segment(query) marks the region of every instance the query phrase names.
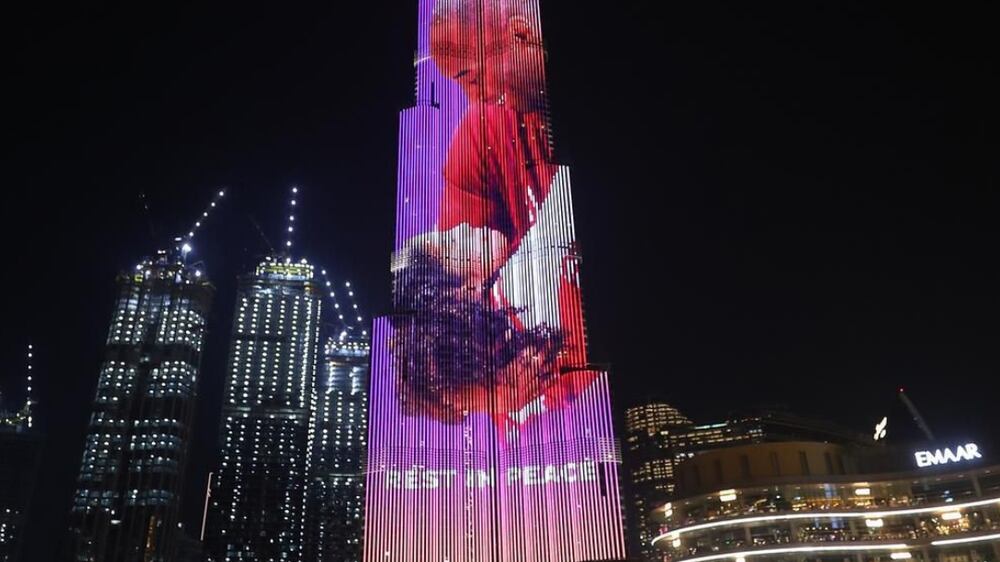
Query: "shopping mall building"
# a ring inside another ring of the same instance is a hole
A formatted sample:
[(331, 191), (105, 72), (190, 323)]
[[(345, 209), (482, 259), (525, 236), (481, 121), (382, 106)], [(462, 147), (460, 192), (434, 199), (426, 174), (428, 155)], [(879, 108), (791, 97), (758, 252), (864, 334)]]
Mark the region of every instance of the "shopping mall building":
[(903, 560), (930, 562), (1000, 561), (1000, 465), (988, 458), (992, 452), (973, 443), (947, 443), (913, 448), (855, 447), (815, 442), (756, 443), (701, 453), (677, 466), (677, 491), (674, 501), (658, 507), (651, 516), (662, 528), (653, 542), (671, 562), (802, 562), (807, 561), (868, 562)]

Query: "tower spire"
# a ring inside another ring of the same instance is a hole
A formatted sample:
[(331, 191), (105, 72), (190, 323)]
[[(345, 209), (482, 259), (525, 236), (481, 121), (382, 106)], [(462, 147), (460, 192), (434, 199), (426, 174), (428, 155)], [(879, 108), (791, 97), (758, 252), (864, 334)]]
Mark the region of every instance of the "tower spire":
[[(373, 322), (371, 384), (364, 545), (366, 562), (444, 560), (455, 562), (577, 562), (581, 560), (622, 560), (625, 554), (618, 480), (619, 451), (615, 450), (608, 373), (588, 364), (569, 171), (552, 159), (539, 0), (419, 0), (416, 105), (400, 113), (395, 251), (392, 262), (393, 313)], [(395, 523), (400, 513), (421, 512), (420, 524), (402, 537)], [(418, 464), (421, 475), (410, 477)]]
[(286, 253), (290, 257), (292, 246), (293, 248), (293, 236), (295, 229), (296, 214), (298, 193), (298, 187), (292, 187), (289, 207), (289, 211), (285, 249)]

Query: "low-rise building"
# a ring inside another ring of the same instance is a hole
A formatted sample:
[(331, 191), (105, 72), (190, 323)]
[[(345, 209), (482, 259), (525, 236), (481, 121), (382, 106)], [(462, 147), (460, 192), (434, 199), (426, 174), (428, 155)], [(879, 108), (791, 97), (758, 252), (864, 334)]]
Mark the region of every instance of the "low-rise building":
[[(828, 561), (872, 562), (894, 560), (914, 560), (924, 562), (971, 562), (1000, 560), (1000, 465), (990, 463), (977, 444), (963, 444), (917, 447), (924, 450), (904, 450), (879, 447), (862, 448), (828, 443), (787, 442), (753, 444), (702, 453), (678, 465), (676, 499), (657, 508), (651, 516), (661, 527), (661, 532), (652, 542), (674, 562), (749, 561), (787, 562)], [(891, 472), (873, 472), (871, 467), (890, 468)]]

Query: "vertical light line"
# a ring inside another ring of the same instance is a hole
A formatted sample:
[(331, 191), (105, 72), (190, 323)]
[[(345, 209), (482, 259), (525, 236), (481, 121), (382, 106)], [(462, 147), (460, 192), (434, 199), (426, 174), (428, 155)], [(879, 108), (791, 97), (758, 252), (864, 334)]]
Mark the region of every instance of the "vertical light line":
[(203, 515), (200, 536), (200, 541), (204, 543), (208, 512), (211, 495), (211, 491), (212, 479), (214, 475), (214, 472), (210, 472), (208, 476), (208, 481), (206, 487)]
[(33, 418), (32, 407), (34, 403), (33, 398), (33, 344), (28, 342), (27, 349), (26, 382), (26, 394), (25, 409), (27, 428), (30, 429), (33, 427)]
[(293, 235), (295, 227), (298, 191), (298, 187), (292, 187), (289, 208), (289, 213), (286, 238), (286, 252), (290, 252), (293, 245)]

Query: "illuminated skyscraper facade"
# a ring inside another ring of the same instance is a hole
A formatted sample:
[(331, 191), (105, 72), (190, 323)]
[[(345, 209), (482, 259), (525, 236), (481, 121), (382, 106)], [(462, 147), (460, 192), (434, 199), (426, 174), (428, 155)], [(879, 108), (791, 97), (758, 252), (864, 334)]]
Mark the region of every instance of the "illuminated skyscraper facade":
[(370, 357), (370, 345), (367, 338), (348, 337), (346, 331), (341, 336), (329, 339), (326, 344), (323, 373), (318, 384), (312, 450), (312, 460), (307, 511), (306, 559), (315, 562), (361, 562), (364, 519), (364, 462), (366, 453), (368, 380)]
[(538, 0), (419, 0), (416, 104), (401, 114), (396, 237), (393, 259), (394, 313), (374, 322), (364, 557), (367, 562), (446, 560), (450, 562), (561, 562), (620, 559), (625, 555), (618, 478), (620, 457), (612, 427), (607, 373), (588, 364), (568, 168), (553, 161)]
[(186, 264), (181, 253), (160, 252), (157, 257), (140, 263), (134, 270), (118, 277), (118, 293), (107, 338), (71, 513), (71, 532), (76, 561), (82, 562), (173, 561), (180, 532), (178, 518), (194, 415), (206, 322), (214, 290), (199, 270)]
[(627, 507), (630, 555), (636, 559), (654, 562), (662, 560), (665, 555), (650, 543), (659, 534), (659, 524), (649, 518), (649, 512), (669, 499), (674, 487), (676, 460), (673, 453), (671, 436), (675, 433), (689, 428), (694, 424), (675, 408), (665, 403), (650, 403), (626, 409), (624, 455), (626, 473)]
[(240, 278), (222, 412), (220, 465), (213, 480), (207, 538), (210, 560), (230, 562), (241, 561), (302, 560), (305, 535), (306, 482), (310, 469), (310, 441), (321, 326), (322, 290), (313, 267), (305, 260), (270, 257), (263, 260), (252, 274)]

